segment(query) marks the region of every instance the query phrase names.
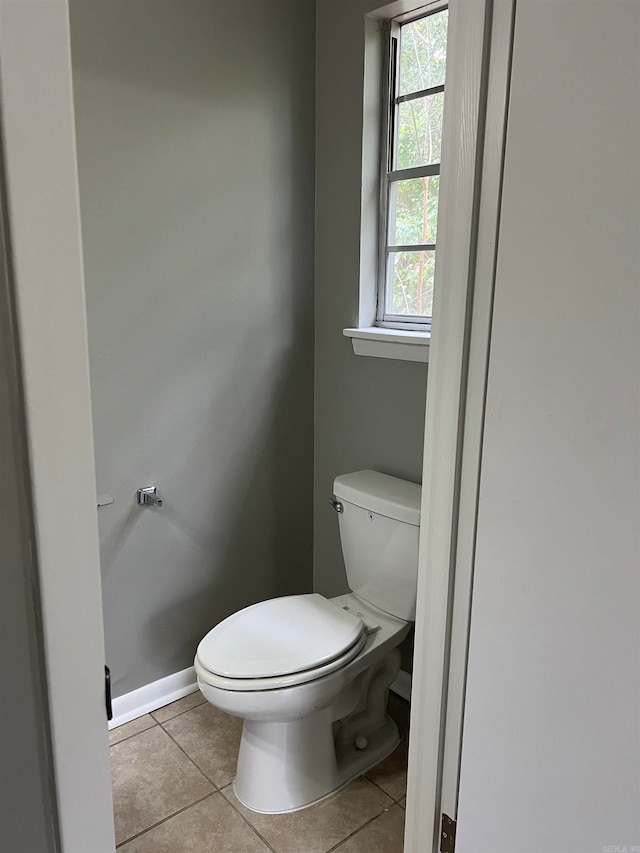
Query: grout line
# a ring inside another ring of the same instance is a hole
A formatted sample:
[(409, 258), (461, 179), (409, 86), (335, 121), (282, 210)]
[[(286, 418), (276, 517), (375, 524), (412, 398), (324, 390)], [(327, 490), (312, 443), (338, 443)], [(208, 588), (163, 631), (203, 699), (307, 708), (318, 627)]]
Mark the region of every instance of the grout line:
[[(109, 745), (110, 749), (135, 737), (146, 732), (159, 725), (156, 721), (154, 724), (145, 729), (134, 733), (123, 738)], [(119, 729), (115, 729), (112, 731), (116, 731)], [(127, 723), (122, 725), (128, 725)]]
[[(393, 803), (396, 803), (397, 801), (375, 781), (365, 774), (364, 773), (363, 778), (365, 778), (373, 785), (390, 799), (391, 799)], [(401, 795), (405, 797), (405, 794)]]
[[(208, 774), (204, 772), (194, 759), (181, 745), (161, 724), (157, 724), (161, 729), (178, 748), (195, 768), (214, 788), (214, 792), (218, 792), (220, 789), (218, 785), (210, 778)], [(123, 742), (139, 735), (143, 734), (153, 728), (153, 726), (148, 729), (131, 736), (118, 743)], [(114, 744), (115, 746), (119, 744)]]
[[(154, 711), (150, 712), (150, 716), (155, 720), (158, 725), (164, 726), (165, 723), (168, 723), (180, 716), (194, 710), (199, 707), (203, 704), (205, 704), (207, 700), (202, 695), (202, 701), (199, 703), (179, 712), (173, 716), (163, 721), (158, 721), (154, 715), (158, 710), (162, 710), (163, 707), (169, 707), (167, 706), (162, 706)], [(193, 694), (187, 694), (190, 695), (195, 695)], [(183, 701), (181, 700), (175, 700), (178, 701)]]
[[(381, 785), (368, 775), (368, 773), (376, 769), (379, 765), (374, 765), (370, 770), (363, 774), (363, 778), (365, 778), (370, 782), (395, 803), (400, 803), (398, 802), (406, 796), (406, 783), (404, 792), (397, 798), (396, 798), (382, 787)], [(402, 744), (402, 740), (399, 745), (400, 747)], [(405, 767), (405, 773), (408, 768)], [(394, 753), (389, 754), (393, 755)]]
[(141, 831), (124, 840), (117, 845), (116, 850), (135, 839), (136, 839), (161, 825), (176, 816), (209, 798), (220, 793), (216, 790), (209, 793), (174, 812)]
[(342, 845), (359, 833), (376, 820), (388, 809), (397, 803), (392, 803), (391, 805), (386, 807), (380, 812), (360, 826), (327, 851), (325, 853), (332, 853), (337, 850)]
[(241, 811), (236, 806), (234, 802), (223, 792), (228, 788), (232, 786), (231, 782), (222, 789), (220, 789), (220, 793), (226, 801), (236, 812), (247, 825), (264, 843), (272, 853), (279, 853)]
[(160, 727), (170, 739), (182, 752), (196, 768), (205, 778), (208, 781), (213, 785), (216, 791), (220, 790), (217, 784), (211, 779), (207, 773), (205, 773), (195, 760), (168, 731), (162, 726)]
[(217, 792), (221, 790), (220, 786), (211, 779), (207, 772), (202, 769), (197, 762), (165, 728), (161, 726), (162, 729), (176, 746), (180, 749), (189, 760), (204, 777), (214, 788)]

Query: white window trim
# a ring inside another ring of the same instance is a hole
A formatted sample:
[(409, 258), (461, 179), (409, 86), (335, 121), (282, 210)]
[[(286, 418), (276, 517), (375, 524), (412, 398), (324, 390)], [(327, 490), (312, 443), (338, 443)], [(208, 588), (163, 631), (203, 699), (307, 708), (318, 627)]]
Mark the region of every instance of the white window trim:
[(427, 363), (429, 359), (429, 348), (431, 337), (430, 331), (420, 331), (373, 326), (361, 328), (347, 328), (343, 330), (343, 335), (351, 339), (354, 353), (359, 355)]
[[(365, 16), (365, 54), (363, 88), (362, 187), (361, 196), (359, 302), (357, 325), (343, 330), (343, 334), (351, 340), (354, 354), (426, 363), (429, 359), (431, 332), (429, 327), (409, 329), (391, 329), (379, 326), (377, 318), (380, 197), (381, 129), (383, 118), (383, 107), (380, 82), (382, 78), (384, 58), (381, 28), (386, 20), (393, 19), (399, 23), (449, 4), (443, 0), (421, 5), (410, 0), (398, 0)], [(446, 143), (443, 139), (443, 156)]]
[[(433, 0), (433, 2), (386, 22), (384, 38), (382, 77), (382, 101), (380, 179), (380, 212), (378, 228), (378, 253), (376, 326), (389, 329), (404, 329), (430, 333), (432, 316), (395, 315), (389, 311), (390, 290), (392, 286), (389, 268), (389, 251), (401, 248), (390, 244), (390, 219), (395, 215), (390, 212), (391, 182), (430, 175), (438, 177), (441, 173), (441, 161), (414, 167), (400, 168), (395, 163), (395, 152), (398, 143), (399, 99), (411, 98), (445, 91), (445, 83), (399, 97), (399, 86), (401, 51), (401, 30), (404, 25), (439, 13), (447, 9), (449, 0)], [(412, 249), (416, 251), (435, 250), (436, 246), (435, 242), (401, 247), (405, 250)], [(395, 41), (396, 49), (391, 46)]]

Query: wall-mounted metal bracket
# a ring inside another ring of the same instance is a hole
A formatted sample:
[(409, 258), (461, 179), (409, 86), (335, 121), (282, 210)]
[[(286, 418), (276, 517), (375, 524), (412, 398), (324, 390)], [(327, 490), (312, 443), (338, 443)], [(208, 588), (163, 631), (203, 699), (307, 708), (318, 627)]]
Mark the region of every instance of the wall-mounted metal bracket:
[(146, 486), (148, 487), (138, 488), (136, 495), (136, 500), (137, 504), (143, 506), (162, 507), (163, 502), (158, 494), (155, 486)]

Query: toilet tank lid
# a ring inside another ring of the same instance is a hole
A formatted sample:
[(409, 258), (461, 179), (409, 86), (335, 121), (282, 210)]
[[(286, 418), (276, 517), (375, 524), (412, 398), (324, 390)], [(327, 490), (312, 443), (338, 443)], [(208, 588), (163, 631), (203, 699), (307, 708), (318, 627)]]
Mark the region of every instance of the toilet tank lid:
[(372, 470), (364, 470), (348, 474), (339, 475), (334, 482), (334, 493), (336, 498), (367, 510), (401, 522), (419, 526), (420, 518), (421, 485)]

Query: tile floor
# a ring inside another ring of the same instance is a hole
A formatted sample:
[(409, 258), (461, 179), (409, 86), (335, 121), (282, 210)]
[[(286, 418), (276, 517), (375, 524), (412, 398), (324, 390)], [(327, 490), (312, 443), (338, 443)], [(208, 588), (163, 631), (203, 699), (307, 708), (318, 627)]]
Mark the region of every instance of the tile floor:
[(402, 853), (408, 734), (408, 703), (390, 693), (389, 712), (398, 724), (403, 742), (384, 762), (334, 796), (310, 808), (288, 815), (259, 815), (243, 807), (234, 796), (232, 785), (242, 722), (215, 709), (198, 692), (110, 732), (116, 842), (121, 853), (326, 853)]

